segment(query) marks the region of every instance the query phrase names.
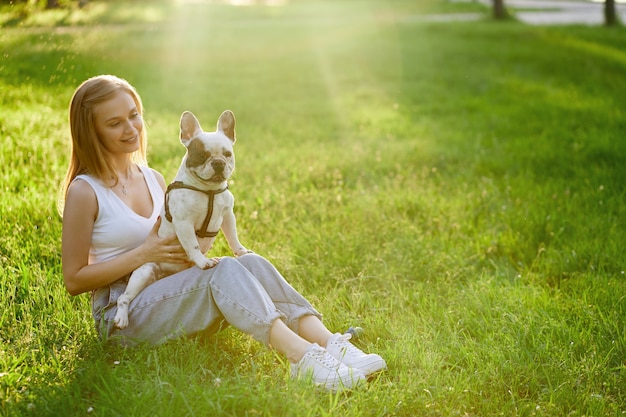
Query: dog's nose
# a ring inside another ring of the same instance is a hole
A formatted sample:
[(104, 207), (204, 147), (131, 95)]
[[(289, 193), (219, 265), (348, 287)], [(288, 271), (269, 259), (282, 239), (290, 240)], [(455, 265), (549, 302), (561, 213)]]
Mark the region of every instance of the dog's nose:
[(211, 163), (212, 167), (216, 173), (220, 173), (223, 172), (225, 166), (225, 162), (220, 160), (216, 160)]

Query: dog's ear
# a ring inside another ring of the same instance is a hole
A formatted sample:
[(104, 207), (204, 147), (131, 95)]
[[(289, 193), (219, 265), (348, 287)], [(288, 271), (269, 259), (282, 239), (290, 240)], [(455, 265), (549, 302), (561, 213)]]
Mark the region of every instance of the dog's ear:
[(180, 139), (183, 144), (187, 145), (188, 141), (192, 139), (199, 134), (202, 133), (202, 129), (197, 119), (194, 114), (186, 110), (181, 116), (180, 123)]
[(232, 111), (226, 109), (220, 116), (217, 123), (217, 130), (223, 133), (234, 142), (236, 141), (235, 128), (235, 117)]

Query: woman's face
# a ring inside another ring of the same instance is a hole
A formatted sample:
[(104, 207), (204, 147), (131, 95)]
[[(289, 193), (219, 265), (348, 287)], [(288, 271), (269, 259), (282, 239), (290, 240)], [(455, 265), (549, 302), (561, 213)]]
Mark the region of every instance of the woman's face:
[(98, 137), (105, 149), (114, 154), (126, 154), (134, 152), (138, 150), (140, 146), (140, 134), (143, 128), (143, 121), (141, 116), (131, 95), (125, 91), (120, 91), (111, 99), (94, 106), (95, 126)]

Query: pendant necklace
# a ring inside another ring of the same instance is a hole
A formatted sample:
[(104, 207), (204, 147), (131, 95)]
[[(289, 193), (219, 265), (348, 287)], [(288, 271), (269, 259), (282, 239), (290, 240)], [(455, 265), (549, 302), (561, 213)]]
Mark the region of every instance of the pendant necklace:
[(121, 178), (118, 174), (117, 178), (117, 182), (121, 185), (121, 190), (123, 195), (126, 196), (128, 193), (127, 184), (129, 180), (132, 175), (132, 167), (130, 172), (129, 172), (125, 182), (123, 182), (122, 183)]
[(128, 194), (127, 185), (128, 178), (126, 182), (122, 182), (120, 178), (118, 176), (118, 182), (121, 186), (121, 190), (124, 196)]

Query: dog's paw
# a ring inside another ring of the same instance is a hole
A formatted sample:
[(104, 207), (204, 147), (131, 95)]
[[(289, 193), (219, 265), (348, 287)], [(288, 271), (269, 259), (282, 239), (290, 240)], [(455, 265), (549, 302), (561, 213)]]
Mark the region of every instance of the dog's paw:
[(128, 312), (128, 308), (130, 300), (127, 294), (125, 293), (118, 298), (117, 303), (117, 311), (114, 319), (114, 323), (115, 327), (121, 330), (127, 327), (129, 323)]
[(118, 311), (114, 319), (114, 323), (115, 327), (121, 330), (126, 328), (128, 325), (129, 320), (128, 319), (128, 315), (123, 312), (119, 310)]
[(214, 267), (218, 264), (219, 260), (219, 258), (202, 258), (204, 259), (200, 262), (196, 262), (196, 264), (199, 268), (204, 269), (209, 269)]
[(254, 253), (254, 252), (245, 248), (241, 248), (234, 252), (234, 253), (236, 257), (238, 257), (242, 256), (246, 254), (249, 254)]

